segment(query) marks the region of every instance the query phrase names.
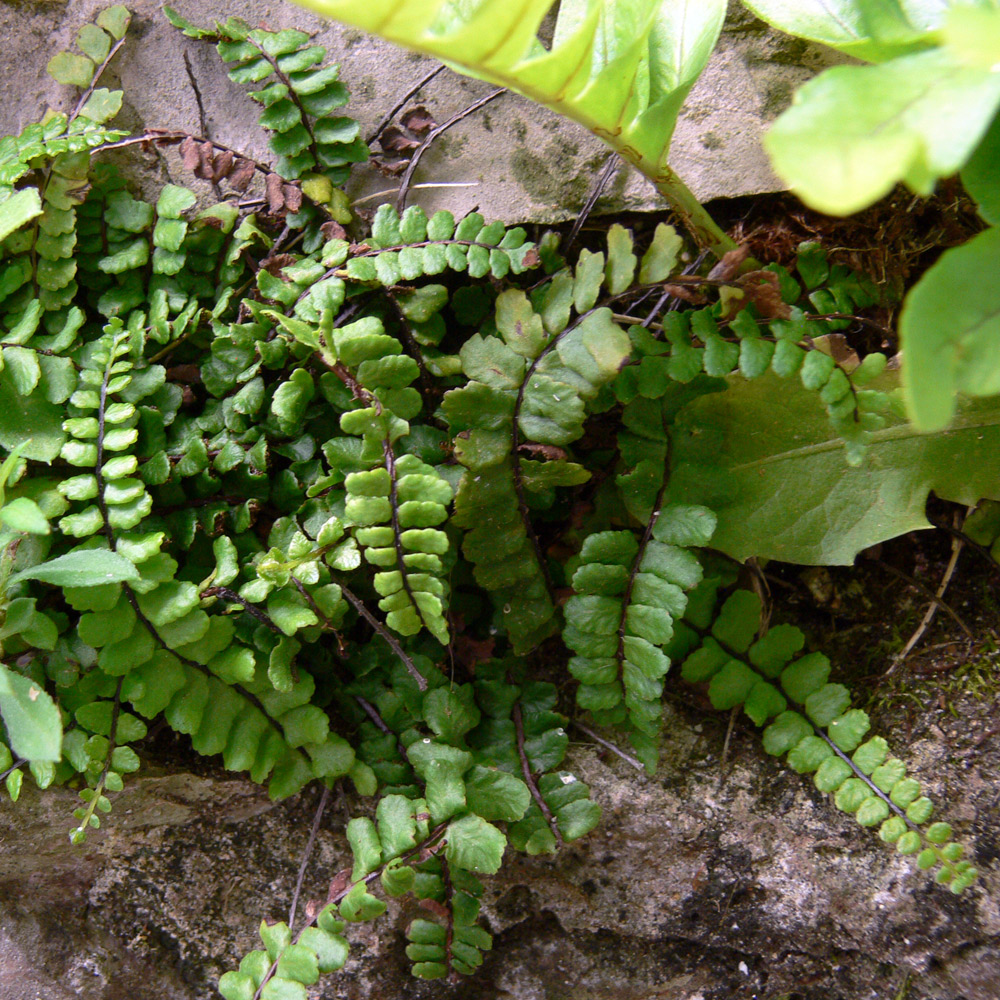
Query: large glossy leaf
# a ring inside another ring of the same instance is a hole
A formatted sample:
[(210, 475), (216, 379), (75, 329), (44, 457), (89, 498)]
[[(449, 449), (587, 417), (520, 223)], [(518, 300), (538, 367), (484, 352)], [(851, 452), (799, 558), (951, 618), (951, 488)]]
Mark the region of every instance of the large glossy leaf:
[(918, 194), (929, 195), (938, 179), (960, 170), (987, 130), (1000, 102), (1000, 74), (962, 66), (945, 50), (939, 49), (901, 57), (877, 66), (834, 66), (798, 90), (791, 107), (779, 117), (764, 141), (776, 172), (810, 206), (831, 214), (848, 214), (873, 203), (902, 181)]
[[(537, 33), (555, 0), (481, 0), (475, 3), (444, 0), (296, 0), (305, 7), (444, 61), (460, 72), (508, 87), (587, 127), (653, 180), (668, 199), (681, 186), (666, 163), (679, 107), (708, 60), (725, 17), (726, 0), (561, 0), (550, 47), (544, 46)], [(687, 215), (700, 213), (692, 198), (678, 208)]]
[(964, 245), (947, 250), (909, 293), (900, 320), (900, 334), (905, 357), (904, 382), (908, 410), (914, 423), (922, 430), (938, 430), (948, 425), (956, 410), (956, 391), (976, 396), (1000, 394), (1000, 283), (997, 279), (997, 268), (1000, 261), (1000, 228), (983, 231)]
[(757, 15), (781, 31), (830, 46), (854, 57), (874, 62), (882, 61), (931, 43), (928, 34), (940, 25), (948, 5), (947, 0), (744, 0), (745, 5)]
[(11, 584), (26, 580), (35, 580), (63, 587), (90, 587), (125, 581), (137, 580), (140, 574), (132, 562), (117, 553), (104, 549), (86, 549), (69, 553), (21, 571), (10, 578)]
[[(701, 397), (685, 409), (677, 420), (669, 501), (708, 505), (719, 517), (711, 545), (738, 559), (758, 556), (805, 564), (849, 565), (861, 549), (912, 530), (930, 527), (924, 511), (929, 492), (962, 504), (975, 504), (981, 497), (1000, 498), (1000, 404), (995, 400), (961, 400), (956, 418), (947, 431), (924, 435), (900, 418), (892, 418), (885, 428), (875, 432), (862, 465), (848, 467), (843, 443), (831, 429), (815, 393), (803, 389), (799, 382), (768, 375), (749, 382), (735, 381), (726, 392)], [(891, 389), (898, 376), (889, 372), (878, 388)]]

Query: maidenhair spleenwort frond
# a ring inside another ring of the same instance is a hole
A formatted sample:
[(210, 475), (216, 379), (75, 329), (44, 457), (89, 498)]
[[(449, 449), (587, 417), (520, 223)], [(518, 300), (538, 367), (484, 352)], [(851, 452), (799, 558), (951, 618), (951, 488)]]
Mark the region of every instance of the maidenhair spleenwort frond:
[(934, 808), (916, 780), (907, 776), (905, 763), (889, 755), (888, 743), (879, 735), (865, 740), (871, 724), (866, 712), (851, 707), (850, 693), (843, 685), (829, 682), (830, 662), (822, 653), (801, 654), (806, 638), (796, 626), (778, 625), (760, 635), (761, 601), (752, 591), (735, 590), (714, 615), (714, 600), (699, 600), (697, 612), (679, 626), (671, 649), (676, 658), (683, 658), (681, 676), (690, 683), (706, 684), (712, 706), (723, 711), (740, 706), (756, 725), (763, 726), (764, 751), (777, 756), (785, 753), (788, 765), (801, 774), (812, 774), (817, 789), (832, 795), (838, 808), (853, 815), (860, 826), (879, 827), (879, 836), (903, 854), (916, 854), (919, 868), (938, 868), (936, 879), (958, 894), (978, 876), (975, 867), (961, 859), (964, 847), (951, 839), (951, 827), (943, 821), (927, 825)]
[(823, 407), (832, 428), (844, 442), (848, 464), (860, 465), (873, 432), (884, 427), (890, 403), (888, 395), (877, 388), (877, 380), (888, 362), (885, 355), (875, 351), (860, 361), (853, 356), (837, 361), (831, 335), (859, 319), (855, 314), (875, 304), (878, 295), (869, 281), (840, 265), (828, 265), (824, 249), (809, 241), (799, 246), (796, 280), (785, 268), (775, 265), (739, 276), (711, 281), (719, 290), (719, 300), (708, 306), (697, 277), (672, 276), (673, 292), (700, 307), (666, 312), (661, 322), (638, 326), (638, 317), (616, 314), (619, 322), (635, 321), (631, 331), (637, 362), (625, 369), (613, 385), (619, 402), (658, 396), (667, 379), (686, 386), (702, 376), (755, 379), (770, 371), (784, 379), (798, 375), (804, 388), (816, 393), (817, 403)]
[(575, 272), (561, 271), (540, 291), (536, 306), (522, 290), (504, 290), (496, 300), (495, 325), (498, 336), (473, 335), (461, 348), (463, 373), (471, 380), (466, 387), (446, 393), (441, 407), (455, 437), (455, 456), (465, 469), (456, 499), (454, 522), (467, 530), (462, 549), (474, 565), (477, 581), (491, 593), (516, 651), (528, 651), (552, 630), (554, 611), (546, 558), (532, 522), (532, 506), (555, 487), (579, 485), (590, 477), (586, 469), (568, 459), (565, 447), (581, 437), (588, 406), (615, 376), (631, 351), (627, 336), (613, 321), (610, 308), (595, 306), (602, 284), (615, 285), (616, 273), (605, 269), (604, 254), (583, 251)]
[(640, 540), (630, 531), (602, 531), (586, 537), (572, 581), (575, 594), (566, 603), (563, 641), (578, 654), (569, 661), (569, 670), (578, 681), (577, 704), (590, 711), (601, 725), (624, 725), (639, 757), (651, 775), (657, 766), (663, 680), (672, 662), (662, 649), (674, 635), (674, 622), (683, 616), (686, 606), (686, 594), (702, 580), (700, 561), (686, 548), (707, 546), (716, 522), (707, 508), (655, 507)]
[[(168, 7), (163, 8), (168, 19), (187, 36), (216, 43), (217, 52), (230, 67), (228, 75), (235, 83), (251, 86), (250, 97), (264, 108), (258, 123), (270, 133), (269, 145), (277, 157), (276, 174), (268, 177), (268, 196), (274, 193), (279, 204), (282, 200), (280, 178), (298, 182), (303, 194), (343, 223), (350, 220), (346, 197), (340, 189), (354, 163), (367, 161), (370, 150), (359, 137), (359, 123), (352, 118), (333, 114), (349, 101), (349, 91), (339, 79), (339, 65), (325, 65), (326, 48), (311, 43), (310, 35), (295, 29), (272, 31), (252, 27), (237, 17), (209, 29), (199, 28)], [(254, 162), (224, 150), (218, 157), (209, 152), (213, 180), (231, 176), (239, 190), (245, 189), (254, 170)], [(295, 210), (288, 224), (297, 229), (315, 221), (315, 208), (294, 202)], [(197, 161), (196, 143), (191, 143), (191, 153)]]
[(585, 126), (651, 179), (701, 243), (721, 255), (734, 246), (668, 165), (669, 145), (680, 108), (710, 55), (723, 23), (726, 7), (724, 0), (561, 0), (549, 45), (538, 34), (554, 0), (527, 0), (521, 3), (456, 4), (447, 0), (297, 0), (311, 9), (441, 60), (463, 73), (506, 86)]
[(481, 664), (472, 683), (455, 685), (422, 658), (426, 691), (421, 690), (397, 663), (353, 664), (360, 675), (340, 692), (345, 710), (362, 719), (359, 758), (367, 764), (381, 794), (373, 814), (351, 819), (346, 830), (354, 865), (335, 875), (328, 901), (294, 940), (286, 923), (260, 926), (265, 948), (251, 953), (219, 982), (226, 1000), (255, 996), (268, 982), (273, 995), (301, 995), (295, 984), (312, 985), (321, 973), (342, 967), (347, 956), (347, 942), (342, 936), (345, 923), (372, 920), (384, 913), (387, 905), (370, 888), (392, 897), (411, 895), (418, 901), (423, 915), (407, 925), (407, 952), (417, 977), (433, 979), (473, 973), (492, 944), (491, 935), (477, 923), (483, 886), (479, 877), (498, 872), (506, 845), (535, 855), (587, 834), (601, 815), (585, 784), (560, 767), (567, 749), (566, 718), (553, 711), (556, 699), (553, 685), (523, 680), (520, 665), (497, 660)]

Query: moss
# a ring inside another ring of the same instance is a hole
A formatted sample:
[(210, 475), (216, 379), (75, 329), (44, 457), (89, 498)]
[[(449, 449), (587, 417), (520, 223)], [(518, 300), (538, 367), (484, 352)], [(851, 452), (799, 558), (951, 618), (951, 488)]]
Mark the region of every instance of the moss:
[[(604, 153), (589, 157), (577, 166), (572, 160), (578, 149), (574, 142), (551, 143), (543, 156), (536, 155), (525, 148), (515, 150), (511, 158), (511, 162), (515, 177), (522, 186), (536, 201), (546, 204), (557, 205), (574, 210), (581, 208), (585, 202), (595, 178), (605, 159)], [(566, 173), (557, 173), (549, 164), (565, 164)]]

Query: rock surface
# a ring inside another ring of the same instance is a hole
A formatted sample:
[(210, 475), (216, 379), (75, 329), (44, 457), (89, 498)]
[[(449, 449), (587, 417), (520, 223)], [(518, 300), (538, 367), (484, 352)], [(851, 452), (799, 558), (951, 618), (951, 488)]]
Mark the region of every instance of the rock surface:
[[(510, 857), (499, 875), (488, 880), (483, 914), (496, 942), (478, 976), (446, 990), (456, 1000), (753, 1000), (996, 1000), (1000, 966), (1000, 878), (997, 871), (1000, 740), (989, 732), (991, 706), (973, 702), (960, 720), (918, 722), (907, 750), (900, 733), (893, 742), (971, 849), (983, 874), (980, 885), (957, 900), (838, 811), (805, 781), (762, 754), (756, 734), (736, 724), (726, 764), (721, 762), (727, 719), (668, 705), (663, 769), (652, 781), (587, 745), (575, 745), (569, 764), (605, 808), (604, 821), (594, 834), (553, 858)], [(127, 782), (102, 830), (76, 851), (66, 841), (74, 793), (59, 788), (0, 806), (0, 1000), (204, 1000), (214, 996), (212, 981), (255, 945), (259, 919), (285, 919), (316, 801), (315, 792), (275, 805), (255, 785), (201, 766), (193, 773), (158, 773), (155, 767)], [(405, 900), (374, 924), (353, 927), (351, 961), (342, 973), (324, 978), (309, 996), (353, 1000), (441, 997), (443, 985), (410, 979), (403, 951), (405, 925), (419, 912)], [(333, 799), (305, 878), (304, 899), (323, 897), (326, 882), (349, 858), (342, 827), (358, 803)]]
[[(446, 206), (457, 214), (477, 207), (491, 219), (549, 222), (576, 216), (609, 153), (604, 145), (580, 128), (513, 94), (507, 94), (457, 124), (430, 147), (414, 178), (415, 183), (466, 185), (413, 190), (412, 199), (430, 211)], [(736, 4), (712, 61), (690, 97), (674, 137), (672, 165), (702, 200), (780, 190), (759, 143), (764, 128), (787, 104), (795, 88), (835, 56), (773, 32)], [(120, 126), (138, 131), (144, 127), (183, 128), (268, 160), (267, 144), (256, 124), (259, 108), (228, 78), (212, 46), (182, 37), (162, 16), (159, 0), (130, 0), (134, 16), (129, 40), (112, 62), (106, 79), (124, 86), (126, 100)], [(178, 12), (201, 25), (232, 15), (272, 28), (297, 26), (314, 33), (340, 67), (354, 97), (346, 111), (361, 120), (366, 138), (389, 107), (437, 64), (351, 31), (325, 23), (292, 4), (273, 0), (173, 0)], [(16, 132), (37, 118), (45, 107), (70, 108), (74, 95), (48, 78), (44, 67), (55, 52), (72, 46), (78, 29), (109, 3), (105, 0), (4, 0), (0, 5), (0, 130)], [(417, 96), (440, 123), (492, 90), (492, 86), (444, 71)], [(597, 208), (599, 212), (663, 209), (663, 204), (645, 179), (623, 164)], [(369, 206), (392, 197), (398, 181), (358, 169), (349, 192)], [(158, 181), (192, 182), (176, 160), (151, 157), (147, 166)]]

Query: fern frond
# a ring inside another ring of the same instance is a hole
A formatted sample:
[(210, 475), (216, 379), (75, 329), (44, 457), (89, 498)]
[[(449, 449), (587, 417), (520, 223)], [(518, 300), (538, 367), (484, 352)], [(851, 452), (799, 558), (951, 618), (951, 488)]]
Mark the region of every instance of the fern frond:
[(717, 710), (741, 707), (756, 725), (765, 727), (762, 735), (765, 752), (778, 756), (785, 753), (788, 765), (801, 774), (812, 774), (816, 788), (834, 796), (835, 805), (865, 827), (879, 827), (880, 839), (895, 844), (900, 854), (917, 854), (920, 868), (940, 867), (935, 878), (959, 894), (977, 878), (976, 868), (961, 859), (963, 846), (951, 840), (951, 826), (940, 821), (925, 827), (934, 808), (917, 781), (907, 776), (905, 763), (889, 756), (889, 745), (879, 736), (864, 740), (871, 724), (866, 712), (850, 707), (850, 692), (842, 685), (828, 682), (831, 662), (819, 652), (799, 655), (806, 641), (799, 628), (781, 624), (760, 635), (761, 599), (752, 591), (736, 590), (725, 600), (708, 629), (690, 621), (679, 632), (675, 652), (685, 657), (680, 673), (689, 683), (707, 683), (709, 697)]
[(441, 407), (456, 438), (455, 455), (465, 468), (456, 499), (455, 523), (467, 530), (462, 550), (474, 564), (477, 581), (491, 592), (516, 651), (528, 651), (550, 632), (554, 613), (544, 556), (532, 525), (530, 507), (532, 494), (543, 495), (555, 486), (578, 485), (590, 476), (581, 466), (559, 457), (545, 462), (525, 461), (523, 452), (537, 445), (542, 453), (556, 454), (582, 435), (587, 406), (615, 376), (631, 350), (628, 338), (612, 319), (610, 309), (594, 307), (606, 279), (603, 254), (583, 251), (574, 275), (558, 274), (541, 294), (537, 311), (523, 291), (507, 290), (496, 299), (495, 324), (499, 337), (474, 335), (462, 347), (461, 360), (470, 384), (446, 393)]
[(590, 535), (584, 542), (579, 565), (571, 579), (576, 594), (566, 603), (563, 639), (577, 654), (570, 661), (569, 670), (581, 683), (577, 691), (577, 703), (592, 712), (599, 723), (613, 725), (627, 722), (630, 739), (649, 774), (656, 769), (663, 678), (671, 663), (662, 648), (673, 638), (674, 622), (683, 616), (687, 603), (685, 594), (702, 582), (701, 564), (686, 548), (707, 545), (714, 527), (714, 516), (705, 508), (655, 508), (640, 542), (628, 531), (606, 531)]
[[(231, 67), (227, 74), (236, 83), (250, 87), (250, 97), (264, 107), (258, 123), (270, 133), (269, 145), (277, 157), (275, 173), (267, 177), (269, 202), (293, 209), (287, 223), (297, 229), (309, 225), (308, 250), (319, 245), (316, 209), (301, 201), (303, 193), (327, 215), (346, 223), (351, 220), (346, 197), (340, 189), (353, 164), (369, 159), (368, 147), (359, 137), (359, 122), (333, 113), (349, 102), (349, 91), (339, 79), (339, 66), (325, 64), (326, 48), (312, 44), (309, 34), (293, 29), (274, 31), (251, 27), (240, 19), (232, 17), (210, 29), (199, 28), (166, 6), (166, 17), (188, 37), (214, 42), (221, 58)], [(213, 180), (232, 174), (236, 157), (228, 150), (212, 162)], [(295, 181), (302, 194), (290, 199), (279, 181)], [(236, 182), (240, 189), (245, 188), (250, 178), (241, 176)], [(194, 159), (200, 155), (192, 144)]]

